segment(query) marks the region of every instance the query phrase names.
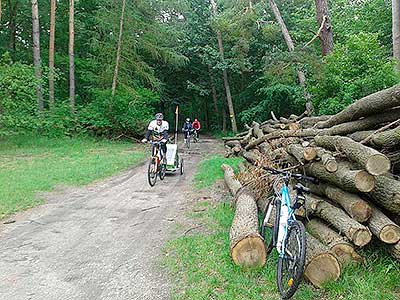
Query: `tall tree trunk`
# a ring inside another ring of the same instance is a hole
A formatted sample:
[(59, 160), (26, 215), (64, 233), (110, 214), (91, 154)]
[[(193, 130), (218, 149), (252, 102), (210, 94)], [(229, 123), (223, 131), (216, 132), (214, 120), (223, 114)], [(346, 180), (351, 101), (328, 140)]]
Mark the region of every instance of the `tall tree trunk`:
[[(226, 94), (231, 123), (232, 125), (232, 130), (233, 132), (237, 132), (237, 127), (235, 114), (234, 109), (229, 82), (227, 70), (225, 68), (223, 71), (223, 78)], [(217, 37), (219, 49), (220, 56), (223, 62), (224, 62), (224, 50), (221, 31), (217, 30)], [(217, 8), (215, 0), (211, 0), (211, 4), (212, 14), (214, 17), (217, 13)]]
[(333, 51), (333, 36), (331, 26), (331, 22), (329, 12), (328, 4), (328, 0), (315, 0), (316, 5), (317, 19), (318, 25), (321, 29), (319, 37), (321, 43), (322, 55), (325, 56)]
[(396, 65), (397, 70), (400, 70), (400, 0), (392, 0), (392, 29), (393, 49), (393, 55), (394, 57), (397, 61), (397, 67)]
[(227, 126), (226, 113), (225, 104), (223, 105), (222, 114), (222, 129), (223, 133), (226, 133), (227, 131)]
[(75, 112), (75, 74), (74, 53), (74, 0), (69, 0), (69, 76), (70, 86), (69, 91), (70, 101), (70, 105), (71, 113), (74, 114)]
[(17, 10), (19, 2), (17, 0), (14, 5), (12, 4), (11, 0), (8, 0), (9, 16), (9, 23), (8, 25), (10, 38), (9, 43), (9, 48), (10, 48), (12, 52), (11, 53), (12, 60), (15, 61), (16, 49), (16, 18)]
[(53, 110), (55, 105), (54, 79), (55, 67), (54, 69), (55, 36), (55, 24), (56, 4), (56, 0), (51, 0), (50, 19), (50, 30), (49, 51), (49, 101), (50, 109)]
[(35, 70), (35, 76), (38, 81), (36, 88), (37, 99), (39, 112), (42, 113), (44, 109), (43, 101), (42, 88), (40, 81), (42, 76), (41, 70), (40, 47), (40, 42), (39, 21), (38, 4), (38, 0), (31, 0), (32, 8), (32, 26), (33, 48), (33, 58)]
[[(270, 5), (274, 15), (280, 27), (283, 36), (288, 48), (289, 52), (293, 52), (294, 50), (294, 44), (289, 32), (277, 6), (274, 0), (269, 0)], [(306, 78), (304, 72), (299, 69), (297, 69), (297, 75), (299, 83), (299, 84), (303, 89), (304, 93), (304, 97), (307, 102), (306, 107), (308, 114), (311, 114), (313, 110), (312, 104), (310, 100), (311, 97), (309, 93), (307, 92), (306, 87)]]
[(212, 71), (212, 69), (210, 65), (208, 65), (208, 70), (210, 78), (211, 87), (213, 100), (214, 108), (216, 114), (218, 113), (217, 96), (215, 85), (214, 77)]
[(115, 94), (117, 82), (119, 67), (120, 60), (121, 56), (122, 40), (123, 33), (124, 17), (125, 12), (126, 0), (123, 0), (122, 7), (120, 22), (119, 36), (118, 43), (117, 54), (116, 58), (116, 62), (113, 79), (112, 86), (112, 96), (116, 95)]

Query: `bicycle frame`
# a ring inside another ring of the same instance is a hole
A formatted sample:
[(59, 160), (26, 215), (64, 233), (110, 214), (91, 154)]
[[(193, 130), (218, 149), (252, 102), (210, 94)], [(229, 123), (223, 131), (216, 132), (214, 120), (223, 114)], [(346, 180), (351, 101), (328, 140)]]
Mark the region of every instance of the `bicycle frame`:
[(285, 243), (288, 228), (288, 224), (292, 221), (296, 220), (294, 210), (291, 205), (291, 201), (288, 186), (286, 183), (287, 178), (284, 178), (285, 182), (284, 186), (281, 188), (280, 193), (276, 195), (273, 201), (269, 203), (267, 212), (264, 219), (264, 226), (267, 225), (270, 218), (273, 206), (279, 207), (279, 213), (278, 217), (275, 221), (273, 228), (273, 246), (276, 247), (280, 257), (284, 256)]
[(160, 150), (160, 146), (159, 142), (151, 142), (152, 146), (152, 158), (156, 159), (155, 160), (155, 165), (156, 169), (153, 171), (157, 172), (158, 170), (161, 159), (161, 154), (160, 156), (161, 151)]

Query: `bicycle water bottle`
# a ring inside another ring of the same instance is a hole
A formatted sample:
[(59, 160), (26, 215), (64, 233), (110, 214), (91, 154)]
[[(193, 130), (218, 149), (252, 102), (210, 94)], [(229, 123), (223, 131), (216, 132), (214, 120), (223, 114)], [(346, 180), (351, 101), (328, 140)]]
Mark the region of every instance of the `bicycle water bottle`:
[(277, 244), (277, 248), (281, 253), (281, 249), (284, 238), (285, 238), (288, 224), (289, 211), (289, 207), (287, 205), (288, 202), (289, 204), (288, 193), (284, 191), (282, 193), (282, 202), (280, 214), (279, 227)]

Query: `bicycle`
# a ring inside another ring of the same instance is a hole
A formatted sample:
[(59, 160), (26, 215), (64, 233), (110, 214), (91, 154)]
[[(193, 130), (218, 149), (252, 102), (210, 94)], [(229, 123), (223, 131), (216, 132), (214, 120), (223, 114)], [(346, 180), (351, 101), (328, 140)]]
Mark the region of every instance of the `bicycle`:
[(157, 175), (162, 181), (165, 177), (166, 171), (166, 167), (165, 163), (162, 162), (161, 151), (160, 146), (161, 148), (161, 142), (157, 141), (150, 141), (152, 142), (148, 142), (152, 145), (152, 155), (149, 162), (148, 169), (148, 182), (151, 187), (155, 186), (157, 179)]
[[(305, 194), (310, 193), (310, 189), (307, 188), (300, 183), (295, 184), (296, 196), (292, 204), (291, 202), (288, 185), (291, 178), (318, 183), (315, 178), (300, 174), (296, 174), (285, 171), (269, 168), (265, 168), (270, 174), (279, 175), (275, 180), (273, 184), (274, 194), (273, 199), (267, 204), (261, 225), (261, 234), (265, 242), (268, 255), (275, 247), (279, 255), (277, 270), (277, 286), (282, 299), (288, 299), (292, 297), (298, 288), (302, 276), (304, 271), (306, 254), (306, 238), (304, 224), (296, 220), (295, 211), (305, 204), (306, 199)], [(272, 225), (269, 223), (274, 206), (275, 208), (275, 219)]]
[(192, 133), (189, 131), (185, 140), (185, 145), (187, 149), (190, 149), (191, 139)]
[(198, 132), (199, 131), (194, 129), (193, 136), (193, 140), (195, 143), (199, 142)]

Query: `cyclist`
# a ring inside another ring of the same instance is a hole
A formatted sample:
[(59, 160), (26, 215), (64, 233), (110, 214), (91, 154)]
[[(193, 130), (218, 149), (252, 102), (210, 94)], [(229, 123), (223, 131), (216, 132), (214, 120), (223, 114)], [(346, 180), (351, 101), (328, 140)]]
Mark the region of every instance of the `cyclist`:
[(199, 133), (201, 126), (201, 125), (197, 118), (193, 121), (192, 126), (194, 127), (192, 128), (196, 131), (197, 135), (197, 138), (199, 138)]
[(166, 144), (168, 139), (168, 134), (169, 126), (168, 122), (163, 120), (164, 117), (162, 113), (157, 113), (155, 116), (155, 120), (151, 121), (149, 124), (147, 132), (145, 138), (141, 142), (146, 143), (150, 138), (151, 137), (153, 141), (158, 141), (160, 142), (161, 154), (163, 162), (164, 163), (166, 163), (166, 156), (167, 148)]
[(187, 138), (192, 134), (193, 130), (193, 128), (190, 118), (186, 118), (183, 129), (182, 130), (184, 134), (184, 142), (186, 143)]

